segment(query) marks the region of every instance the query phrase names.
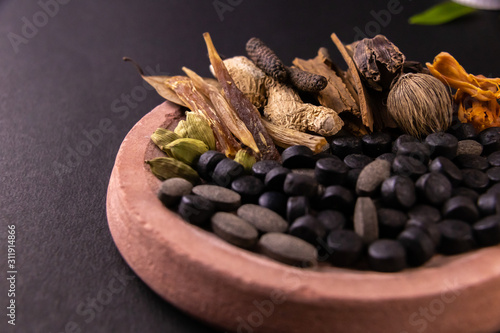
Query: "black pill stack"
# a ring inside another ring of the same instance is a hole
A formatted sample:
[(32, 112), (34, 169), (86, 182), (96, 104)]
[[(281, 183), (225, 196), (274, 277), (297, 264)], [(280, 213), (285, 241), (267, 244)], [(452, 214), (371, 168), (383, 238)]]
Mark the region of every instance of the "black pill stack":
[(422, 139), (403, 134), (398, 136), (384, 132), (372, 133), (361, 137), (345, 136), (331, 139), (329, 151), (314, 155), (310, 149), (300, 145), (289, 147), (282, 152), (282, 162), (264, 160), (255, 163), (249, 173), (240, 165), (218, 152), (210, 151), (201, 156), (196, 167), (205, 184), (222, 189), (211, 191), (201, 191), (195, 186), (190, 193), (186, 183), (182, 190), (169, 189), (167, 182), (158, 195), (167, 207), (176, 210), (186, 221), (212, 231), (231, 244), (266, 255), (281, 262), (303, 267), (315, 266), (319, 260), (336, 266), (392, 272), (425, 264), (437, 253), (453, 255), (481, 247), (500, 244), (500, 128), (489, 128), (477, 134), (471, 124), (457, 124), (446, 132), (433, 133)]

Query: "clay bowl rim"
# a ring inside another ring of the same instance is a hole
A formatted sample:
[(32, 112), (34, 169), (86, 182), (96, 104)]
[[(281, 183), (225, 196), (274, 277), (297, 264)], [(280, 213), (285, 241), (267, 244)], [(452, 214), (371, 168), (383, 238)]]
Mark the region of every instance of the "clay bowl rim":
[[(155, 190), (160, 182), (153, 176), (144, 160), (156, 154), (154, 146), (150, 141), (149, 136), (157, 128), (165, 125), (165, 112), (172, 112), (179, 108), (175, 105), (165, 101), (141, 119), (128, 134), (119, 150), (115, 165), (121, 165), (120, 169), (114, 168), (113, 173), (116, 180), (120, 198), (139, 222), (140, 226), (146, 234), (159, 236), (165, 248), (176, 254), (190, 259), (190, 265), (197, 265), (210, 272), (216, 272), (242, 284), (242, 288), (249, 284), (263, 291), (281, 290), (292, 295), (303, 302), (316, 302), (320, 300), (346, 300), (363, 302), (374, 301), (404, 300), (440, 296), (444, 290), (450, 291), (472, 287), (500, 278), (500, 246), (482, 248), (463, 254), (451, 256), (437, 256), (422, 267), (406, 269), (395, 273), (382, 273), (370, 271), (362, 271), (332, 267), (312, 269), (302, 269), (279, 263), (261, 255), (238, 248), (218, 238), (210, 232), (189, 224), (184, 221), (175, 213), (165, 208), (157, 198)], [(154, 285), (150, 285), (151, 289), (158, 290)], [(141, 271), (135, 271), (141, 277)]]

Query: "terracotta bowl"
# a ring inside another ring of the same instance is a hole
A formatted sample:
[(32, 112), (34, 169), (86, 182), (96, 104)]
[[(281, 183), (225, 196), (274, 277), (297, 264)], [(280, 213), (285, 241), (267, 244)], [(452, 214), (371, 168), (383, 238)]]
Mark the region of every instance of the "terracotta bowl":
[(166, 300), (187, 313), (213, 326), (230, 331), (247, 333), (256, 332), (284, 333), (307, 332), (384, 332), (408, 333), (415, 332), (476, 332), (494, 332), (500, 329), (500, 246), (486, 248), (455, 256), (435, 256), (422, 267), (407, 270), (397, 273), (381, 273), (322, 266), (312, 269), (300, 269), (281, 264), (258, 254), (237, 248), (217, 238), (214, 234), (184, 222), (177, 214), (165, 208), (155, 196), (160, 183), (151, 173), (143, 161), (162, 154), (151, 142), (149, 137), (157, 127), (172, 127), (183, 114), (176, 106), (167, 102), (157, 107), (135, 125), (121, 145), (110, 180), (107, 198), (107, 213), (110, 230), (119, 250), (129, 265), (143, 281)]

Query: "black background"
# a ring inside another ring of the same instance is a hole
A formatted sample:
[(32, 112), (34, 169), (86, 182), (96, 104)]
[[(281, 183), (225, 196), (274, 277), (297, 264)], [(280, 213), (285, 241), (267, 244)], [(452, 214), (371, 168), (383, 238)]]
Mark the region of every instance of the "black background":
[[(201, 33), (209, 31), (219, 52), (226, 56), (243, 54), (246, 41), (253, 36), (258, 36), (274, 49), (288, 65), (294, 57), (313, 58), (320, 46), (327, 46), (334, 58), (339, 60), (329, 36), (334, 31), (346, 43), (353, 42), (358, 29), (371, 37), (378, 32), (385, 34), (412, 60), (430, 61), (441, 51), (449, 51), (470, 73), (500, 76), (498, 35), (500, 25), (499, 12), (480, 12), (446, 25), (436, 27), (408, 25), (407, 18), (437, 2), (399, 0), (401, 13), (390, 15), (382, 25), (375, 20), (373, 13), (385, 10), (391, 1), (283, 1), (220, 0), (232, 8), (219, 15), (212, 0), (194, 1), (73, 0), (59, 7), (58, 12), (25, 37), (22, 32), (26, 21), (40, 20), (41, 6), (35, 0), (0, 1), (0, 175), (1, 179), (0, 276), (0, 332), (63, 332), (68, 323), (74, 322), (82, 332), (213, 332), (209, 328), (182, 313), (156, 295), (131, 272), (116, 249), (107, 226), (105, 207), (106, 190), (116, 154), (125, 135), (138, 120), (162, 100), (154, 91), (147, 90), (131, 65), (121, 61), (122, 56), (128, 56), (157, 73), (173, 75), (181, 73), (180, 66), (186, 66), (205, 76), (209, 75), (207, 54)], [(14, 330), (7, 324), (6, 243), (8, 224), (15, 224), (17, 232), (17, 324)], [(130, 277), (122, 292), (111, 295), (111, 299), (94, 315), (78, 313), (78, 306), (87, 306), (117, 276)], [(113, 131), (94, 136), (94, 142), (89, 146), (86, 134), (100, 131), (101, 122), (109, 122)], [(19, 44), (12, 43), (14, 34), (24, 40)], [(84, 153), (75, 158), (75, 149), (83, 149)], [(124, 100), (133, 93), (130, 104)]]

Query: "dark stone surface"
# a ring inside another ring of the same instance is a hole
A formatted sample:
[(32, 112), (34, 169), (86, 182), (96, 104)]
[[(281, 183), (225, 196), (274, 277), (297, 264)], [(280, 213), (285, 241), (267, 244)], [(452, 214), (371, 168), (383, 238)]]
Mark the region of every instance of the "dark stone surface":
[[(212, 1), (159, 1), (151, 0), (71, 1), (59, 7), (59, 12), (14, 50), (8, 36), (10, 32), (22, 37), (23, 16), (30, 21), (41, 8), (36, 1), (0, 1), (1, 108), (0, 137), (2, 144), (0, 170), (2, 177), (0, 238), (3, 245), (7, 235), (7, 224), (15, 224), (17, 232), (18, 281), (16, 294), (18, 321), (15, 328), (0, 323), (1, 332), (61, 332), (72, 321), (84, 332), (215, 332), (159, 297), (130, 270), (115, 247), (107, 226), (105, 207), (107, 185), (117, 151), (125, 135), (139, 119), (162, 101), (161, 97), (144, 85), (132, 66), (121, 61), (122, 56), (130, 56), (150, 72), (168, 75), (182, 74), (181, 67), (186, 66), (205, 76), (209, 76), (207, 54), (201, 33), (209, 31), (218, 50), (226, 56), (243, 54), (246, 41), (253, 36), (261, 37), (288, 65), (296, 57), (314, 57), (319, 46), (326, 46), (339, 66), (344, 66), (329, 37), (333, 31), (347, 44), (363, 34), (369, 22), (376, 24), (376, 33), (385, 34), (410, 60), (429, 61), (442, 50), (449, 51), (470, 73), (500, 77), (500, 68), (496, 65), (500, 44), (491, 42), (491, 32), (500, 30), (497, 12), (482, 11), (439, 27), (408, 25), (408, 17), (432, 6), (434, 1), (402, 1), (400, 13), (392, 15), (389, 24), (379, 25), (370, 12), (387, 9), (387, 3), (314, 1), (244, 1), (218, 16)], [(100, 310), (82, 314), (76, 311), (79, 305), (89, 310), (89, 300), (100, 296), (117, 275), (124, 281), (123, 292), (112, 294), (112, 299)], [(87, 133), (94, 133), (95, 142), (88, 146)], [(87, 156), (78, 155), (75, 151), (90, 147)], [(6, 279), (0, 279), (0, 290), (6, 290)], [(1, 260), (0, 269), (6, 272), (6, 260)]]

